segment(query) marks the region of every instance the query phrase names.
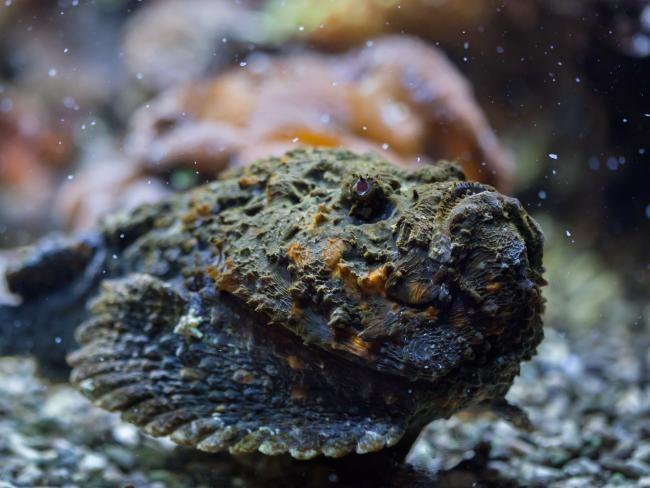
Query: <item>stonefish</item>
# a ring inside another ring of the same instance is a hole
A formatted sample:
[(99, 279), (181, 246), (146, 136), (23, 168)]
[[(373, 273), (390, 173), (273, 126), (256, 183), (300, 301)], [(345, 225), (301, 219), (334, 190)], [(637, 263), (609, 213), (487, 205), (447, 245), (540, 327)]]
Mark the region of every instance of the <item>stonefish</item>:
[(70, 349), (71, 381), (99, 407), (118, 412), (153, 436), (170, 436), (174, 442), (211, 452), (290, 454), (297, 459), (373, 452), (396, 445), (431, 421), (475, 405), (502, 402), (523, 361), (530, 358), (542, 337), (542, 233), (517, 200), (501, 195), (489, 186), (466, 181), (457, 166), (443, 162), (408, 172), (373, 156), (360, 156), (344, 150), (301, 150), (254, 164), (194, 190), (104, 221), (97, 231), (77, 240), (45, 240), (6, 273), (10, 290), (23, 299), (21, 305), (0, 307), (2, 351), (30, 350), (53, 363)]

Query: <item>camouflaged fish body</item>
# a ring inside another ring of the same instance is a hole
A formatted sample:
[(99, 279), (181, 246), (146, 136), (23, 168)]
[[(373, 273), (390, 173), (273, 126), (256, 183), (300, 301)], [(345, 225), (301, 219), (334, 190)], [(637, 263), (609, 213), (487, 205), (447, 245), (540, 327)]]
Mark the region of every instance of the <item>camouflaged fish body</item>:
[(502, 399), (519, 370), (520, 361), (530, 358), (542, 337), (542, 238), (537, 226), (517, 202), (484, 185), (466, 182), (457, 167), (443, 163), (408, 173), (372, 156), (360, 156), (341, 150), (301, 150), (254, 165), (188, 193), (107, 221), (82, 267), (84, 271), (102, 253), (101, 283), (75, 336), (82, 347), (69, 356), (73, 382), (99, 407), (123, 412), (123, 417), (156, 437), (169, 435), (174, 442), (208, 451), (287, 453), (300, 459), (377, 451), (396, 444), (406, 432), (475, 404)]

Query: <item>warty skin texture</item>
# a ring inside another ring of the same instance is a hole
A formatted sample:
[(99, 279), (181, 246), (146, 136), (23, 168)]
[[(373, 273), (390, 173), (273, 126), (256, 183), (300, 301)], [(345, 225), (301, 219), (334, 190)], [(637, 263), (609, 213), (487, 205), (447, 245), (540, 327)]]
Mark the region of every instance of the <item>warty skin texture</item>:
[[(122, 412), (125, 419), (155, 436), (170, 435), (174, 442), (212, 452), (289, 454), (298, 459), (372, 452), (391, 447), (432, 420), (481, 403), (502, 401), (522, 362), (531, 357), (542, 337), (542, 234), (517, 200), (501, 195), (488, 186), (465, 181), (458, 167), (444, 162), (408, 173), (374, 156), (361, 156), (342, 150), (301, 150), (253, 165), (193, 191), (106, 221), (99, 233), (79, 247), (86, 252), (84, 261), (67, 245), (60, 248), (81, 260), (76, 275), (86, 276), (89, 265), (103, 256), (101, 274), (93, 273), (83, 294), (93, 298), (75, 337), (82, 348), (69, 355), (72, 382), (99, 407)], [(10, 273), (9, 286), (25, 298), (53, 292), (24, 270), (30, 266), (19, 266)], [(39, 267), (38, 253), (31, 264)]]

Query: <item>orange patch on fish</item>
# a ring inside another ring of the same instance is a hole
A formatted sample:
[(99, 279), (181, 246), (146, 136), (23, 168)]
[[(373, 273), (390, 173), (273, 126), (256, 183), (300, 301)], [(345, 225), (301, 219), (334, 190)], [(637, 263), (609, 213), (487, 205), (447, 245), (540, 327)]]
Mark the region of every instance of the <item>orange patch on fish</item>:
[(303, 366), (301, 362), (297, 357), (293, 355), (289, 355), (286, 359), (287, 363), (291, 369), (296, 370), (302, 370)]
[(335, 238), (331, 238), (327, 240), (327, 244), (323, 251), (323, 257), (325, 264), (330, 270), (335, 271), (339, 262), (341, 261), (343, 252), (346, 250), (347, 246), (345, 242), (341, 239)]
[(428, 294), (430, 290), (427, 284), (417, 281), (409, 283), (408, 287), (409, 289), (409, 298), (412, 303), (421, 303), (424, 297)]
[(238, 183), (241, 188), (246, 188), (251, 187), (256, 185), (260, 182), (258, 178), (251, 176), (241, 176), (243, 177), (239, 178)]
[(302, 267), (306, 265), (309, 259), (309, 254), (308, 249), (303, 248), (299, 243), (295, 242), (290, 244), (287, 250), (287, 255), (292, 262), (297, 265)]
[(219, 290), (234, 293), (241, 285), (240, 281), (236, 278), (234, 270), (235, 266), (234, 262), (231, 260), (227, 260), (222, 266), (211, 266), (207, 268), (208, 275), (213, 279)]
[(371, 345), (367, 342), (357, 336), (352, 336), (336, 342), (331, 344), (333, 349), (344, 350), (356, 356), (366, 358), (370, 358), (371, 355), (370, 352)]
[(491, 282), (493, 283), (488, 283), (485, 287), (486, 291), (493, 293), (498, 292), (501, 288), (501, 284), (497, 282)]
[(363, 293), (368, 294), (378, 294), (382, 295), (385, 294), (385, 285), (388, 278), (387, 266), (385, 264), (380, 267), (368, 272), (366, 276), (361, 277), (357, 279), (357, 284)]
[(200, 218), (210, 215), (212, 211), (212, 207), (208, 203), (202, 202), (194, 202), (191, 207), (191, 208), (186, 214), (182, 216), (182, 222), (185, 224), (190, 224), (199, 219)]
[(312, 227), (316, 227), (319, 226), (327, 221), (328, 219), (325, 213), (318, 211), (313, 215), (312, 220)]

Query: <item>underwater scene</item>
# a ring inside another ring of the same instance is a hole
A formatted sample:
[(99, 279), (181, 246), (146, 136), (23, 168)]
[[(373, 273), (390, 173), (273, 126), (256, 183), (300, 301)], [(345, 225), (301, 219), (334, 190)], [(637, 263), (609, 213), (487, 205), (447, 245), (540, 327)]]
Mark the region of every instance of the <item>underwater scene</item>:
[(633, 0), (0, 0), (0, 488), (27, 487), (650, 487), (650, 2)]

